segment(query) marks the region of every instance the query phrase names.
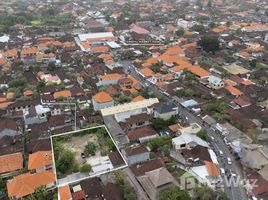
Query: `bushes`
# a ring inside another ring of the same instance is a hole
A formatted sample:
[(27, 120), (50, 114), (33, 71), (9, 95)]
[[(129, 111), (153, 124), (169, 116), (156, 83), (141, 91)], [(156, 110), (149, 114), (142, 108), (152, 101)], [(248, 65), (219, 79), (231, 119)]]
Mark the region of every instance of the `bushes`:
[(170, 119), (166, 120), (165, 120), (161, 118), (157, 118), (152, 120), (152, 125), (155, 130), (159, 131), (164, 129), (168, 126), (175, 123), (176, 122), (176, 118), (172, 116)]
[(97, 148), (97, 145), (96, 144), (92, 142), (88, 142), (85, 146), (84, 149), (85, 147), (84, 152), (86, 156), (92, 155), (96, 155), (95, 154)]
[(79, 171), (82, 173), (86, 173), (91, 171), (92, 168), (91, 165), (87, 164), (85, 164), (81, 166)]
[(200, 130), (197, 134), (197, 136), (203, 140), (207, 141), (208, 143), (210, 140), (210, 138), (205, 130), (201, 129), (203, 130)]
[(212, 112), (212, 117), (217, 120), (224, 119), (228, 119), (228, 115), (224, 113), (225, 110), (229, 108), (229, 107), (226, 103), (222, 102), (217, 102), (213, 103), (209, 103), (205, 105), (202, 107), (203, 109), (204, 110)]
[(160, 198), (158, 199), (163, 200), (191, 200), (191, 198), (189, 194), (185, 191), (180, 189), (179, 187), (175, 186), (173, 187), (172, 187), (168, 189), (167, 189), (160, 193)]

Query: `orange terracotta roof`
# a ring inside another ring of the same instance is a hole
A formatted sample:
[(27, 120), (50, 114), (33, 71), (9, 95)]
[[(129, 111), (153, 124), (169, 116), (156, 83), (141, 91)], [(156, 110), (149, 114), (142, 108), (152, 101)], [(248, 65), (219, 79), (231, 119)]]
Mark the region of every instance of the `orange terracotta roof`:
[(21, 51), (21, 55), (24, 56), (26, 56), (30, 54), (36, 54), (38, 51), (39, 50), (35, 47), (31, 47), (29, 48), (25, 48)]
[(165, 54), (170, 55), (177, 55), (181, 53), (182, 51), (183, 53), (183, 49), (178, 45), (175, 46), (171, 47), (170, 47), (166, 50)]
[(192, 67), (187, 67), (187, 70), (191, 71), (193, 73), (198, 76), (202, 78), (202, 77), (206, 77), (210, 75), (210, 73), (204, 69), (198, 66), (190, 66)]
[(132, 99), (132, 102), (136, 102), (141, 101), (145, 99), (143, 96), (140, 95)]
[(2, 68), (2, 72), (8, 72), (10, 70), (10, 66), (6, 64), (6, 66), (5, 64)]
[(100, 80), (110, 80), (119, 79), (123, 76), (121, 74), (115, 73), (110, 73), (112, 74), (107, 74), (100, 76)]
[(9, 105), (15, 102), (2, 102), (4, 103), (0, 103), (0, 109), (6, 109), (8, 106)]
[(243, 82), (240, 82), (245, 85), (250, 85), (254, 84), (251, 80), (245, 79), (243, 79)]
[(197, 43), (195, 42), (187, 44), (186, 44), (181, 47), (184, 49), (186, 49), (190, 47), (196, 47), (197, 45)]
[(13, 153), (15, 154), (11, 154), (0, 156), (0, 174), (10, 172), (24, 168), (23, 167), (23, 158), (22, 153)]
[(25, 90), (23, 93), (24, 96), (31, 96), (33, 93), (33, 91), (31, 90)]
[(209, 175), (211, 176), (215, 176), (215, 177), (220, 175), (219, 169), (218, 169), (217, 165), (212, 162), (208, 161), (204, 161), (205, 164)]
[(0, 103), (7, 101), (7, 98), (3, 97), (0, 97)]
[(62, 43), (59, 41), (55, 41), (51, 43), (51, 45), (56, 46), (62, 46)]
[(159, 58), (162, 62), (167, 63), (175, 63), (182, 58), (179, 56), (174, 56), (167, 54), (162, 54)]
[(225, 80), (224, 79), (224, 83), (227, 85), (236, 86), (234, 85), (238, 84), (233, 81), (229, 79)]
[(5, 52), (5, 56), (8, 57), (13, 57), (17, 56), (17, 50), (15, 49), (10, 49), (12, 50), (8, 50)]
[(172, 67), (170, 70), (174, 72), (178, 72), (183, 70), (186, 68), (183, 66), (174, 66), (176, 67)]
[(72, 199), (72, 197), (69, 185), (65, 185), (67, 186), (62, 186), (58, 188), (58, 192), (59, 194), (60, 200), (68, 200)]
[(102, 92), (97, 93), (97, 94), (92, 97), (95, 102), (100, 103), (104, 103), (113, 101), (112, 97), (107, 93), (102, 91)]
[(240, 90), (235, 87), (231, 85), (226, 85), (225, 87), (231, 94), (235, 96), (242, 95), (243, 94)]
[(40, 151), (33, 153), (29, 155), (28, 164), (28, 170), (30, 170), (42, 168), (46, 166), (48, 166), (52, 164), (52, 152), (50, 151)]
[(37, 53), (37, 57), (36, 55), (37, 59), (50, 58), (51, 58), (55, 57), (55, 54), (53, 53), (43, 54), (45, 53)]
[(59, 91), (54, 93), (53, 96), (55, 99), (62, 97), (67, 97), (65, 98), (70, 97), (71, 97), (71, 93), (70, 90), (62, 90), (64, 91)]
[(40, 78), (46, 74), (42, 71), (39, 71), (37, 74), (39, 78), (40, 76)]
[(153, 65), (158, 63), (158, 59), (155, 57), (151, 57), (147, 59), (142, 65), (142, 66), (147, 67), (151, 67)]
[(109, 51), (109, 47), (107, 46), (93, 46), (95, 47), (91, 47), (91, 52), (94, 53), (99, 53), (108, 52)]
[(7, 182), (7, 185), (8, 197), (12, 198), (13, 197), (17, 198), (21, 198), (31, 194), (34, 193), (35, 189), (43, 185), (55, 184), (55, 175), (53, 171), (44, 171), (44, 172), (32, 174), (28, 173), (26, 173), (13, 177), (12, 181)]
[(166, 27), (168, 31), (170, 31), (171, 32), (176, 30), (176, 27), (172, 25), (167, 25), (167, 27)]
[(7, 61), (3, 56), (1, 59), (0, 57), (0, 65), (4, 65)]
[(15, 95), (15, 93), (13, 92), (7, 92), (6, 97), (8, 99), (13, 99)]
[(243, 51), (239, 53), (240, 56), (245, 57), (249, 57), (250, 55), (248, 52), (244, 51)]
[(90, 49), (91, 46), (87, 43), (89, 42), (82, 42), (80, 43), (81, 45), (85, 50)]
[(154, 74), (154, 72), (149, 68), (144, 68), (139, 71), (145, 76), (150, 77), (148, 76), (153, 76)]
[(98, 57), (103, 59), (104, 60), (108, 60), (112, 59), (112, 55), (110, 54), (104, 53), (98, 56)]
[(223, 25), (219, 26), (215, 28), (212, 29), (212, 31), (216, 33), (220, 33), (228, 30), (228, 27)]

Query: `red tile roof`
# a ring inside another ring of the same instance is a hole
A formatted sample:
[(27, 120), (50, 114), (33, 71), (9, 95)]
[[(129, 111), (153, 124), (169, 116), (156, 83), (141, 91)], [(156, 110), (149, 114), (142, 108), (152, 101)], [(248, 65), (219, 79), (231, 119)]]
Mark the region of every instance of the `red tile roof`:
[(54, 184), (56, 179), (55, 180), (55, 175), (53, 171), (44, 171), (44, 172), (32, 174), (28, 173), (26, 173), (13, 177), (13, 179), (7, 183), (7, 185), (8, 197), (13, 198), (11, 197), (21, 198), (29, 195), (33, 193), (34, 193), (35, 189), (43, 185), (47, 185)]
[(22, 153), (13, 153), (15, 154), (11, 154), (0, 156), (0, 174), (10, 172), (24, 168), (23, 167), (23, 158)]

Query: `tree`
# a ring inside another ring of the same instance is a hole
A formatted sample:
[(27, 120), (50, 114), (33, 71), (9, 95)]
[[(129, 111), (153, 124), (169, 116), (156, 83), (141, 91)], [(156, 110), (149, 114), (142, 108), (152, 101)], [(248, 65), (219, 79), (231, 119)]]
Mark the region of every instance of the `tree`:
[(207, 186), (202, 186), (195, 188), (195, 194), (198, 196), (200, 200), (215, 200), (214, 195), (214, 191), (212, 189)]
[(184, 34), (184, 29), (183, 28), (179, 28), (179, 29), (175, 31), (175, 34), (178, 36), (183, 36)]
[(59, 157), (57, 161), (56, 162), (57, 169), (62, 173), (64, 174), (65, 173), (69, 170), (72, 169), (73, 166), (75, 162), (75, 156), (74, 152), (70, 151), (72, 150), (66, 149), (62, 149), (60, 153), (59, 151)]
[(85, 147), (84, 152), (86, 156), (92, 155), (96, 155), (95, 154), (97, 148), (97, 145), (96, 144), (92, 142), (88, 142), (85, 146), (84, 149)]
[(226, 194), (226, 193), (221, 190), (217, 190), (216, 193), (216, 197), (217, 195), (216, 199), (219, 200), (229, 200), (229, 199)]
[(219, 51), (220, 45), (218, 38), (214, 36), (203, 36), (199, 42), (198, 41), (198, 45), (200, 45), (206, 52), (210, 52), (215, 53), (218, 49)]
[(17, 88), (17, 87), (21, 88), (25, 87), (26, 82), (27, 84), (27, 79), (22, 75), (24, 74), (19, 73), (13, 80), (9, 82), (9, 85), (8, 83), (9, 88)]
[(210, 140), (210, 139), (207, 133), (204, 129), (201, 129), (197, 134), (197, 136), (203, 140), (207, 141), (208, 143)]
[(37, 89), (39, 90), (44, 87), (45, 87), (46, 84), (45, 81), (42, 80), (38, 82), (37, 85)]
[(163, 130), (166, 126), (166, 121), (161, 118), (157, 118), (152, 120), (152, 125), (155, 130)]
[(48, 194), (47, 189), (46, 191), (46, 186), (43, 185), (41, 186), (36, 189), (35, 188), (34, 197), (39, 200), (40, 199), (41, 200), (45, 200)]
[(162, 146), (164, 146), (166, 142), (165, 143), (165, 138), (163, 137), (157, 137), (155, 138), (154, 138), (150, 140), (149, 140), (148, 144), (151, 150), (151, 151), (155, 151), (159, 150)]
[(56, 68), (56, 66), (54, 62), (49, 62), (48, 65), (47, 70), (51, 72), (55, 70)]
[(251, 60), (249, 64), (251, 68), (256, 68), (257, 64), (257, 60), (256, 59), (252, 59), (254, 60)]
[(163, 200), (191, 200), (191, 197), (190, 196), (186, 191), (182, 190), (178, 187), (174, 186), (175, 187), (172, 187), (160, 193), (160, 198), (158, 199)]
[(124, 199), (127, 200), (135, 200), (136, 198), (136, 196), (134, 192), (129, 186), (125, 185), (124, 186)]
[(161, 72), (161, 67), (158, 63), (152, 66), (152, 70), (154, 73), (158, 73)]
[(92, 168), (91, 165), (87, 164), (85, 164), (81, 166), (79, 171), (82, 173), (86, 173), (91, 171)]
[(212, 0), (209, 0), (207, 6), (208, 7), (212, 7)]
[(190, 28), (191, 31), (198, 32), (201, 34), (204, 34), (206, 32), (206, 28), (202, 25), (199, 25), (195, 24), (194, 26)]

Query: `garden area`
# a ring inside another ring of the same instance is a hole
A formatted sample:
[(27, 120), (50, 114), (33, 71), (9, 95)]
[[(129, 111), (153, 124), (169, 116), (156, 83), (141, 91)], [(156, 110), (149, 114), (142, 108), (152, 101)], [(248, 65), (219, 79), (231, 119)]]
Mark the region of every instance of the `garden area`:
[(100, 165), (105, 162), (109, 163), (109, 153), (117, 151), (116, 147), (114, 143), (103, 125), (99, 127), (86, 129), (76, 132), (71, 132), (73, 133), (57, 136), (52, 137), (54, 156), (55, 164), (58, 178), (63, 178), (70, 174), (75, 173), (94, 173), (92, 167)]

